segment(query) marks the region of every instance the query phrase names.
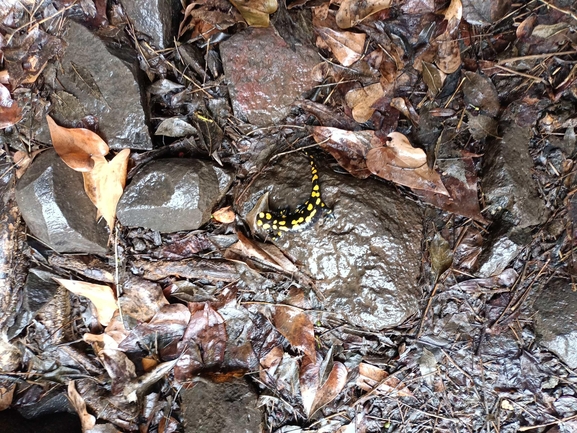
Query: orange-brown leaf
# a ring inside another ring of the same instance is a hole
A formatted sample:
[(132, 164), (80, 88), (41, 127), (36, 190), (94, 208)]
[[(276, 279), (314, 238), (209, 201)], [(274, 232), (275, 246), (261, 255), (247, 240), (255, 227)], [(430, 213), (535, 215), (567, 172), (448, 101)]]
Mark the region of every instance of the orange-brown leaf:
[(362, 123), (367, 122), (372, 116), (375, 111), (374, 104), (385, 95), (385, 90), (379, 82), (365, 87), (351, 90), (345, 96), (345, 100), (347, 104), (352, 110), (352, 114), (355, 121)]
[(108, 145), (96, 134), (88, 129), (80, 128), (67, 128), (57, 125), (50, 116), (46, 116), (54, 149), (63, 161), (71, 168), (77, 171), (84, 172), (92, 170), (94, 163), (91, 156), (103, 156), (107, 154), (109, 150)]
[(96, 418), (92, 415), (88, 413), (85, 402), (81, 395), (78, 392), (75, 387), (74, 381), (70, 381), (68, 385), (68, 397), (72, 405), (76, 411), (80, 419), (81, 424), (83, 432), (88, 431), (94, 428), (96, 422)]
[(116, 215), (116, 208), (124, 189), (126, 182), (128, 159), (130, 155), (130, 149), (123, 149), (109, 162), (102, 156), (93, 156), (94, 166), (90, 172), (83, 173), (85, 191), (98, 210), (100, 215), (106, 220), (111, 231), (112, 231)]
[(22, 116), (22, 112), (16, 101), (13, 100), (8, 89), (2, 84), (0, 84), (0, 129), (3, 129), (12, 126), (21, 120)]
[(212, 218), (216, 220), (218, 222), (228, 224), (233, 223), (235, 220), (235, 214), (232, 210), (230, 206), (227, 206), (227, 207), (219, 209), (212, 214)]
[(275, 310), (274, 320), (274, 324), (276, 328), (289, 342), (292, 346), (303, 351), (311, 359), (316, 359), (316, 351), (314, 333), (314, 327), (312, 322), (306, 313), (296, 308), (287, 306), (277, 306)]
[(278, 8), (277, 0), (231, 0), (231, 2), (238, 10), (249, 25), (253, 27), (268, 27), (270, 20), (270, 14), (274, 13)]

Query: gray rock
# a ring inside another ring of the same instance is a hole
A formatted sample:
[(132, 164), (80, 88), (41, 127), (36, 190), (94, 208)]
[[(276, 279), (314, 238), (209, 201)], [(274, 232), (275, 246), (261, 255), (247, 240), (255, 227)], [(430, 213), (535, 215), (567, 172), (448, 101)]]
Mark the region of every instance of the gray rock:
[(255, 394), (245, 381), (237, 379), (232, 382), (218, 384), (206, 381), (197, 381), (191, 389), (182, 389), (182, 411), (186, 433), (219, 433), (223, 432), (232, 433), (255, 433), (261, 431), (260, 425), (262, 416), (257, 407), (257, 398)]
[(504, 271), (509, 264), (518, 254), (522, 250), (523, 246), (514, 242), (506, 236), (502, 236), (493, 243), (486, 259), (477, 273), (478, 276), (484, 278), (500, 274)]
[(209, 221), (213, 208), (224, 195), (233, 180), (228, 171), (201, 160), (185, 159), (166, 159), (151, 162), (138, 172), (124, 192), (117, 209), (117, 215), (120, 222), (124, 225), (130, 227), (143, 227), (165, 233), (184, 230), (194, 230)]
[[(286, 235), (276, 242), (292, 257), (302, 264), (304, 270), (316, 280), (316, 286), (322, 294), (325, 308), (356, 326), (375, 331), (398, 325), (417, 312), (419, 299), (421, 295), (417, 281), (420, 271), (422, 229), (421, 212), (417, 205), (403, 198), (394, 190), (381, 182), (337, 175), (319, 165), (321, 187), (324, 201), (329, 206), (333, 206), (333, 218), (327, 218), (304, 231)], [(300, 155), (286, 156), (271, 170), (258, 178), (253, 184), (251, 193), (242, 211), (247, 212), (261, 195), (267, 190), (271, 190), (270, 207), (274, 210), (303, 203), (310, 196), (310, 169), (306, 158)]]
[(255, 125), (264, 126), (278, 123), (288, 115), (292, 104), (317, 84), (313, 76), (313, 69), (319, 62), (317, 50), (304, 45), (298, 46), (294, 52), (283, 39), (278, 35), (273, 27), (263, 29), (249, 28), (236, 34), (220, 45), (220, 50), (225, 74), (229, 82), (229, 91), (235, 116), (245, 120)]
[(108, 235), (104, 221), (98, 223), (96, 219), (96, 209), (84, 191), (83, 178), (81, 174), (69, 168), (53, 150), (48, 150), (37, 157), (16, 186), (16, 199), (25, 221), (32, 234), (58, 252), (78, 252), (104, 254), (107, 250)]
[(148, 0), (143, 8), (142, 1), (134, 0), (122, 0), (121, 2), (127, 15), (133, 23), (136, 30), (151, 37), (153, 42), (157, 47), (164, 48), (171, 46), (173, 42), (173, 38), (177, 36), (180, 13), (182, 7), (179, 0)]
[[(51, 114), (61, 126), (73, 127), (87, 114), (94, 116), (98, 121), (100, 134), (113, 150), (127, 148), (144, 150), (152, 147), (138, 83), (130, 68), (120, 59), (109, 52), (103, 42), (95, 35), (79, 24), (70, 21), (65, 36), (68, 46), (57, 73), (57, 81), (62, 87), (58, 93), (53, 95), (54, 110)], [(133, 70), (137, 71), (137, 63), (133, 62)]]
[(532, 178), (533, 161), (529, 153), (529, 143), (532, 136), (531, 127), (522, 127), (511, 121), (506, 127), (501, 139), (488, 143), (483, 167), (484, 175), (482, 181), (482, 187), (490, 213), (495, 214), (504, 210), (508, 211), (503, 215), (504, 220), (515, 225), (520, 229), (544, 223), (546, 212), (543, 200), (539, 197), (535, 183)]
[(577, 292), (573, 291), (571, 281), (556, 279), (547, 284), (536, 299), (533, 306), (535, 313), (535, 330), (539, 343), (555, 354), (572, 369), (577, 368)]

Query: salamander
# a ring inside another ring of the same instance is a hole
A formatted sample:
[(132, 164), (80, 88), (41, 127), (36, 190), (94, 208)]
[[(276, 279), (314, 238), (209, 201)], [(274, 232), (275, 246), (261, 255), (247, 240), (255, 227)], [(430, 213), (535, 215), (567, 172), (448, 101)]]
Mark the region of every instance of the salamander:
[(278, 211), (264, 211), (259, 213), (256, 222), (257, 226), (267, 232), (272, 239), (278, 239), (286, 233), (304, 230), (312, 225), (322, 215), (330, 215), (333, 211), (322, 201), (318, 172), (315, 160), (311, 154), (305, 153), (309, 157), (312, 179), (312, 184), (311, 193), (308, 199), (302, 204), (298, 206), (292, 213), (285, 209)]

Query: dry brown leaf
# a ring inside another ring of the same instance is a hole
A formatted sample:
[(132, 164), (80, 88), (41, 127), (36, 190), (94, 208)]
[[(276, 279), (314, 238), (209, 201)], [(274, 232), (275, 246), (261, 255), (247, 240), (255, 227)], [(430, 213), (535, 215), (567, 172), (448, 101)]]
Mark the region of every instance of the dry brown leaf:
[(212, 214), (212, 218), (214, 219), (218, 222), (226, 224), (229, 224), (234, 222), (236, 217), (230, 206), (227, 206), (227, 207), (219, 209)]
[(359, 375), (357, 378), (357, 386), (366, 391), (369, 392), (376, 390), (378, 394), (385, 395), (394, 395), (406, 397), (413, 397), (412, 393), (406, 386), (406, 385), (394, 376), (389, 376), (388, 373), (379, 368), (367, 363), (361, 363), (359, 366)]
[(293, 347), (303, 351), (310, 359), (316, 359), (316, 344), (314, 336), (314, 327), (312, 322), (306, 313), (296, 308), (288, 306), (278, 306), (275, 308), (274, 323), (275, 327), (289, 342)]
[(461, 58), (458, 40), (452, 38), (448, 31), (445, 32), (436, 38), (437, 46), (437, 53), (435, 62), (439, 69), (446, 74), (450, 74), (458, 70), (462, 63)]
[(104, 326), (108, 325), (114, 313), (117, 309), (117, 303), (112, 289), (108, 286), (90, 283), (82, 281), (55, 278), (53, 279), (74, 294), (88, 298), (93, 304), (96, 309), (99, 322)]
[(95, 427), (96, 419), (93, 415), (89, 414), (86, 407), (86, 403), (82, 397), (78, 392), (75, 387), (74, 381), (70, 381), (68, 385), (68, 397), (72, 405), (76, 411), (80, 419), (83, 433), (84, 432), (88, 431)]
[(8, 127), (12, 126), (18, 122), (22, 119), (22, 112), (16, 101), (13, 100), (8, 89), (2, 84), (0, 84), (0, 129), (4, 129)]
[(396, 132), (392, 132), (388, 137), (392, 139), (388, 146), (372, 149), (367, 153), (367, 167), (374, 174), (388, 180), (411, 188), (432, 191), (439, 194), (449, 195), (441, 180), (439, 173), (428, 168), (425, 153), (422, 149), (414, 148), (403, 134)]
[(107, 154), (109, 150), (108, 145), (96, 134), (88, 129), (80, 128), (67, 128), (57, 125), (50, 116), (46, 116), (54, 149), (63, 161), (71, 168), (77, 171), (84, 172), (90, 171), (95, 166), (91, 156), (103, 156)]
[(344, 66), (350, 66), (362, 57), (364, 50), (364, 46), (366, 38), (366, 34), (362, 33), (344, 32), (338, 32), (327, 27), (320, 27), (317, 30), (324, 43), (326, 44), (340, 64)]
[(336, 16), (337, 25), (341, 28), (349, 28), (354, 26), (369, 16), (382, 10), (390, 7), (392, 0), (369, 0), (365, 1), (351, 0), (344, 0), (341, 4)]
[(297, 273), (299, 270), (278, 248), (271, 244), (265, 244), (248, 238), (238, 231), (237, 235), (239, 240), (225, 251), (225, 257), (232, 258), (231, 254), (234, 255), (234, 254), (248, 258), (255, 258), (268, 265), (283, 271), (290, 273)]
[(98, 215), (104, 217), (112, 233), (116, 216), (116, 210), (118, 202), (123, 193), (126, 182), (127, 170), (130, 153), (130, 149), (123, 149), (109, 162), (102, 156), (93, 156), (94, 166), (90, 172), (83, 173), (85, 191), (98, 210)]
[(21, 151), (15, 151), (13, 158), (14, 162), (17, 167), (16, 172), (16, 176), (18, 179), (21, 178), (33, 160), (38, 154), (42, 152), (41, 150), (36, 150), (29, 154), (25, 152)]
[(444, 12), (444, 16), (448, 23), (447, 26), (447, 31), (452, 34), (458, 27), (460, 23), (462, 16), (462, 9), (463, 9), (461, 0), (452, 0), (449, 6)]
[(248, 24), (253, 27), (268, 27), (270, 22), (270, 14), (274, 13), (278, 8), (277, 0), (230, 0), (232, 4), (236, 7)]
[(378, 100), (384, 97), (385, 92), (383, 87), (379, 82), (359, 89), (354, 89), (348, 92), (345, 96), (345, 100), (347, 104), (352, 110), (352, 114), (355, 121), (362, 123), (366, 122), (371, 118), (374, 113), (375, 109), (373, 106)]
[(7, 409), (11, 406), (15, 389), (16, 389), (16, 385), (15, 384), (11, 384), (7, 389), (5, 386), (0, 386), (0, 411), (6, 410)]
[(446, 78), (446, 74), (436, 68), (433, 64), (423, 61), (422, 64), (423, 68), (422, 69), (423, 80), (428, 88), (429, 97), (434, 98), (440, 91)]

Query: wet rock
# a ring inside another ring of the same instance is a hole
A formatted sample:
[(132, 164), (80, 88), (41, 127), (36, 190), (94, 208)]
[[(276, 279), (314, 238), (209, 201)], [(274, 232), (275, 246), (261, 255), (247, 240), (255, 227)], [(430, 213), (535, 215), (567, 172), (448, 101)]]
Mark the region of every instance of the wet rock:
[(298, 46), (295, 51), (291, 50), (287, 43), (278, 35), (273, 27), (263, 29), (259, 28), (250, 28), (238, 33), (220, 45), (220, 50), (225, 74), (229, 82), (229, 90), (235, 116), (245, 120), (255, 125), (264, 126), (278, 123), (288, 115), (293, 102), (312, 89), (317, 83), (313, 76), (313, 69), (319, 62), (317, 51), (306, 46)]
[(98, 223), (96, 219), (96, 209), (84, 191), (82, 175), (66, 166), (53, 150), (48, 150), (39, 155), (16, 185), (16, 199), (25, 221), (32, 234), (58, 252), (79, 252), (103, 254), (107, 251), (108, 234), (104, 222)]
[(496, 275), (501, 274), (522, 249), (524, 245), (520, 245), (514, 242), (506, 236), (503, 236), (495, 241), (491, 246), (488, 254), (483, 264), (477, 273), (478, 276), (485, 278)]
[(498, 1), (486, 0), (463, 0), (462, 4), (463, 10), (463, 18), (469, 23), (475, 25), (489, 25), (499, 20), (507, 14), (511, 7), (511, 0), (502, 0)]
[[(401, 197), (398, 193), (381, 182), (370, 180), (358, 180), (351, 177), (337, 175), (323, 168), (322, 160), (319, 165), (321, 187), (324, 201), (333, 208), (334, 218), (326, 218), (305, 231), (286, 235), (277, 241), (278, 245), (303, 266), (304, 271), (316, 279), (317, 287), (324, 297), (323, 301), (326, 309), (357, 326), (375, 331), (400, 324), (417, 311), (419, 298), (421, 294), (417, 284), (420, 268), (422, 223), (419, 208), (413, 203)], [(271, 190), (270, 202), (272, 210), (287, 206), (293, 208), (307, 199), (310, 194), (310, 169), (306, 159), (303, 155), (286, 156), (271, 170), (258, 178), (253, 184), (250, 197), (243, 210), (247, 212), (255, 201), (267, 190)]]
[(181, 8), (180, 0), (148, 0), (144, 8), (142, 2), (135, 0), (122, 0), (122, 4), (127, 15), (133, 23), (136, 30), (151, 37), (153, 42), (157, 47), (164, 48), (171, 46), (178, 30), (179, 17)]
[(547, 284), (536, 299), (533, 306), (535, 313), (535, 329), (539, 343), (558, 356), (572, 369), (577, 368), (577, 292), (573, 291), (571, 282), (559, 279), (555, 279)]
[(505, 222), (515, 225), (520, 229), (544, 223), (546, 209), (543, 200), (539, 197), (535, 183), (532, 178), (533, 161), (528, 150), (529, 145), (532, 135), (531, 128), (522, 127), (511, 121), (505, 129), (500, 140), (496, 140), (488, 144), (483, 169), (485, 173), (482, 182), (482, 187), (490, 213), (494, 215), (504, 210), (503, 218)]
[[(142, 104), (141, 95), (138, 83), (130, 68), (119, 58), (109, 52), (104, 44), (98, 37), (82, 26), (71, 21), (65, 36), (68, 47), (57, 71), (56, 83), (62, 86), (51, 98), (55, 109), (51, 114), (61, 126), (74, 127), (87, 115), (94, 116), (98, 122), (98, 132), (113, 149), (129, 148), (134, 149), (151, 149), (152, 145)], [(137, 71), (137, 64), (133, 61), (133, 70)]]
[(211, 213), (214, 207), (223, 196), (232, 182), (232, 177), (228, 171), (204, 161), (189, 159), (166, 159), (152, 162), (139, 171), (125, 191), (118, 205), (117, 214), (119, 221), (124, 225), (130, 227), (143, 227), (165, 233), (183, 230), (195, 230), (210, 220)]
[(219, 384), (206, 381), (196, 382), (192, 388), (182, 391), (182, 409), (185, 429), (186, 433), (218, 433), (222, 432), (235, 433), (256, 432), (261, 431), (261, 414), (257, 407), (257, 398), (255, 394), (245, 381), (238, 379), (232, 382)]

